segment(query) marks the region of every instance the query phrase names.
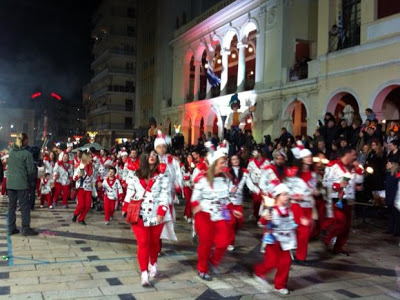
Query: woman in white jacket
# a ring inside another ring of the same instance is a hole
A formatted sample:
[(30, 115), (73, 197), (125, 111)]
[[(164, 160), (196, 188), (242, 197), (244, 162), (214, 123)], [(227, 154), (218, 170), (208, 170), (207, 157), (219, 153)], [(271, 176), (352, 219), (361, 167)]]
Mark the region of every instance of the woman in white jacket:
[(140, 217), (137, 223), (131, 226), (133, 232), (136, 238), (138, 246), (137, 255), (141, 273), (141, 282), (142, 286), (150, 286), (149, 277), (155, 277), (157, 273), (157, 260), (160, 249), (160, 238), (165, 222), (171, 219), (168, 202), (169, 188), (169, 177), (165, 175), (166, 165), (159, 162), (157, 153), (153, 151), (142, 154), (140, 161), (140, 168), (133, 177), (128, 180), (127, 185), (127, 192), (122, 210), (123, 215), (127, 212), (130, 201), (142, 201), (140, 209)]

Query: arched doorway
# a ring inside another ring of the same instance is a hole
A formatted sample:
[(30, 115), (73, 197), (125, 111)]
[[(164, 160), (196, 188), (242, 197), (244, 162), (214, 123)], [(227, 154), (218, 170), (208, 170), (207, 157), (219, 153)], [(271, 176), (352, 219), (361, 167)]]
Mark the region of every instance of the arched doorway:
[(227, 94), (231, 94), (236, 92), (237, 88), (238, 63), (238, 52), (237, 47), (238, 39), (237, 35), (234, 35), (231, 42), (230, 47), (230, 54), (228, 57), (228, 75), (227, 90), (226, 88)]
[(372, 105), (372, 109), (375, 113), (378, 120), (400, 120), (400, 84), (394, 84), (386, 87), (379, 92), (376, 97)]
[[(211, 69), (216, 76), (216, 77), (221, 78), (222, 66), (221, 48), (221, 45), (219, 44), (218, 43), (215, 47), (215, 55), (212, 61), (212, 64)], [(211, 89), (211, 97), (218, 97), (220, 94), (220, 86), (219, 84), (215, 86), (212, 86)]]
[(217, 116), (215, 116), (213, 122), (212, 133), (213, 135), (217, 135), (218, 137), (218, 120)]
[[(303, 135), (307, 135), (307, 111), (305, 106), (303, 102), (299, 100), (294, 100), (288, 107), (285, 114), (287, 116), (291, 116), (291, 128), (286, 128), (289, 130), (287, 131), (292, 131), (293, 136)], [(287, 127), (290, 127), (288, 126), (284, 125)]]
[(198, 98), (200, 100), (202, 100), (206, 98), (207, 80), (207, 67), (206, 69), (207, 61), (207, 52), (208, 51), (204, 50), (201, 60), (200, 79), (200, 84)]
[[(338, 117), (339, 113), (344, 111), (346, 106), (347, 106), (346, 110), (348, 111), (349, 110), (349, 106), (351, 107), (350, 112), (351, 110), (353, 111), (353, 115), (350, 119), (354, 122), (354, 120), (358, 120), (361, 121), (359, 106), (358, 102), (354, 95), (348, 92), (343, 91), (345, 92), (340, 92), (335, 95), (329, 100), (326, 112), (330, 112), (330, 113), (334, 114), (335, 117)], [(350, 125), (352, 124), (347, 124)]]
[(194, 97), (194, 93), (195, 75), (195, 69), (194, 60), (194, 56), (192, 56), (190, 61), (189, 68), (189, 82), (188, 93), (186, 96), (187, 103), (193, 101)]

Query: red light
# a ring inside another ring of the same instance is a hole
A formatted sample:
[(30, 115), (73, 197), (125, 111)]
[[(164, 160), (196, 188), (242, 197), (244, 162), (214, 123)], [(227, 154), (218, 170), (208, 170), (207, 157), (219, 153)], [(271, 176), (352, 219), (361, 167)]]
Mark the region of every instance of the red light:
[(59, 95), (55, 93), (51, 93), (51, 97), (53, 97), (57, 99), (57, 100), (61, 100), (61, 96), (59, 96)]
[(41, 96), (41, 92), (37, 92), (37, 93), (32, 94), (31, 98), (34, 99)]

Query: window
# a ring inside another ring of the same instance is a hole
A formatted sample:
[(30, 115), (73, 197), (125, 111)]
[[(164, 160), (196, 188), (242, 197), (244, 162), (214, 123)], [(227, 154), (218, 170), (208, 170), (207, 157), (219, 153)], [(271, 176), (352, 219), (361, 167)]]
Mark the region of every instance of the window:
[(134, 68), (134, 63), (132, 62), (127, 62), (126, 65), (126, 69), (129, 70), (133, 70)]
[(127, 26), (127, 35), (131, 37), (134, 37), (135, 35), (135, 27), (133, 26)]
[(131, 99), (126, 99), (125, 102), (125, 111), (133, 111), (133, 100)]
[(382, 18), (395, 14), (400, 13), (400, 1), (396, 0), (378, 0), (378, 19)]
[(344, 37), (344, 41), (338, 42), (343, 44), (341, 48), (346, 48), (358, 45), (360, 44), (360, 34), (361, 12), (361, 0), (343, 0), (342, 7), (343, 15), (343, 23)]
[(135, 18), (135, 12), (136, 14), (135, 8), (131, 7), (128, 7), (127, 10), (127, 17), (131, 18)]
[(125, 117), (125, 129), (132, 129), (133, 125), (132, 127), (133, 122), (132, 117)]

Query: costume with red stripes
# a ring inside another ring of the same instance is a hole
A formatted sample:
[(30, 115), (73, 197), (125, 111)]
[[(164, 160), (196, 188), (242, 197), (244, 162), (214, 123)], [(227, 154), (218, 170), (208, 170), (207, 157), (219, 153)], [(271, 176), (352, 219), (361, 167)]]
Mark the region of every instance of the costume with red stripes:
[[(92, 163), (85, 166), (84, 167), (81, 163), (80, 167), (75, 169), (74, 176), (73, 178), (76, 183), (75, 184), (77, 191), (77, 206), (74, 212), (74, 216), (78, 217), (78, 221), (80, 222), (84, 221), (85, 218), (89, 210), (90, 210), (92, 197), (93, 181), (95, 180)], [(79, 178), (78, 177), (79, 175), (83, 175)]]
[(47, 180), (46, 178), (41, 178), (40, 181), (40, 191), (41, 197), (40, 195), (41, 200), (40, 202), (42, 206), (43, 206), (45, 202), (46, 202), (49, 208), (52, 206), (52, 199), (51, 195), (53, 182), (51, 179)]
[(104, 210), (105, 220), (106, 222), (110, 221), (110, 218), (113, 218), (114, 212), (117, 204), (117, 200), (121, 199), (122, 201), (123, 194), (123, 190), (120, 182), (118, 179), (114, 178), (112, 180), (109, 178), (105, 178), (102, 183), (102, 189), (101, 189), (104, 193)]
[[(355, 197), (355, 191), (356, 185), (362, 184), (364, 180), (363, 171), (362, 169), (353, 165), (349, 166), (345, 166), (340, 160), (330, 162), (326, 167), (323, 181), (323, 185), (327, 188), (330, 201), (331, 201), (333, 206), (334, 220), (332, 225), (328, 228), (326, 236), (324, 238), (324, 242), (327, 246), (336, 236), (336, 240), (333, 251), (338, 253), (343, 251), (343, 248), (348, 239), (350, 230), (353, 206)], [(348, 184), (346, 188), (341, 188), (340, 183), (349, 176)], [(342, 201), (343, 205), (343, 209), (337, 205), (338, 201)]]
[[(259, 186), (260, 179), (262, 171), (262, 169), (266, 168), (270, 163), (266, 158), (257, 159), (255, 158), (250, 158), (249, 161), (247, 168), (250, 174), (250, 178), (255, 185)], [(251, 192), (251, 195), (253, 203), (253, 214), (255, 218), (258, 218), (259, 214), (260, 206), (262, 202), (262, 194), (260, 193), (255, 193)]]
[[(231, 218), (230, 211), (233, 207), (229, 200), (229, 180), (225, 177), (221, 175), (214, 178), (212, 184), (209, 183), (203, 171), (194, 179), (194, 187), (191, 202), (193, 208), (200, 206), (201, 210), (194, 216), (195, 220), (195, 228), (199, 238), (198, 253), (198, 263), (197, 268), (200, 273), (208, 273), (208, 262), (215, 267), (218, 266), (229, 244), (229, 228), (227, 220)], [(216, 247), (211, 255), (213, 244)]]
[[(141, 272), (147, 271), (150, 264), (155, 266), (160, 250), (160, 237), (165, 222), (171, 220), (171, 216), (168, 203), (169, 179), (165, 173), (165, 165), (160, 164), (157, 172), (147, 181), (136, 176), (128, 183), (127, 194), (124, 201), (122, 211), (126, 213), (129, 201), (134, 201), (143, 200), (141, 204), (139, 220), (137, 224), (132, 224), (132, 230), (135, 235), (138, 245), (138, 260)], [(164, 218), (162, 223), (157, 222), (157, 216), (163, 216)]]
[(72, 164), (71, 166), (69, 163), (65, 163), (62, 161), (58, 161), (55, 165), (54, 170), (55, 184), (55, 188), (53, 198), (53, 203), (57, 203), (59, 197), (62, 193), (62, 203), (64, 206), (68, 204), (68, 199), (70, 195), (70, 188), (71, 178), (73, 174)]
[(267, 244), (263, 262), (255, 265), (254, 270), (255, 274), (259, 277), (263, 277), (274, 269), (278, 269), (277, 270), (274, 280), (276, 289), (283, 289), (287, 288), (288, 279), (291, 262), (290, 250), (295, 249), (296, 247), (296, 236), (293, 224), (294, 218), (289, 208), (276, 206), (272, 209), (271, 216), (272, 220), (268, 221), (264, 218), (261, 219), (260, 223), (266, 226), (267, 222), (273, 222), (273, 231), (272, 233), (276, 240), (271, 244)]
[(184, 213), (184, 217), (188, 218), (186, 219), (190, 219), (192, 218), (191, 199), (193, 188), (193, 180), (192, 176), (194, 169), (194, 164), (193, 162), (191, 167), (189, 165), (187, 169), (183, 163), (181, 167), (182, 179), (183, 192), (186, 202)]

